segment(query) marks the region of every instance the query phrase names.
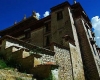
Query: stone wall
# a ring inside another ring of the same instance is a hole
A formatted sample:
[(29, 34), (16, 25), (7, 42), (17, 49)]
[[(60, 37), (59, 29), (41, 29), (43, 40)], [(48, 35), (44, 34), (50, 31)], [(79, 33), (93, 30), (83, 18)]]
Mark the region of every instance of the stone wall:
[(73, 68), (73, 72), (74, 80), (85, 80), (84, 74), (83, 65), (80, 55), (80, 54), (77, 49), (76, 47), (69, 43), (70, 51), (72, 63)]
[(55, 65), (55, 61), (54, 56), (46, 54), (47, 53), (41, 53), (39, 52), (35, 53), (37, 52), (32, 52), (32, 54), (37, 54), (42, 56), (39, 58), (35, 58), (34, 60), (35, 64), (34, 62), (34, 67), (38, 66), (36, 65), (47, 64), (51, 64)]
[[(3, 44), (6, 44), (4, 45), (3, 46), (6, 51), (4, 52), (9, 53), (7, 56), (8, 58), (11, 54), (12, 55), (12, 59), (18, 64), (20, 64), (19, 66), (21, 71), (22, 70), (31, 71), (31, 69), (38, 67), (38, 69), (41, 65), (45, 65), (45, 66), (49, 64), (52, 65), (57, 65), (59, 66), (57, 76), (58, 74), (58, 79), (61, 80), (74, 80), (72, 79), (79, 80), (84, 80), (84, 75), (82, 62), (80, 56), (80, 54), (78, 52), (76, 47), (69, 43), (69, 48), (62, 46), (57, 44), (53, 45), (53, 48), (55, 53), (52, 52), (52, 50), (49, 54), (48, 52), (51, 50), (45, 49), (45, 51), (41, 51), (42, 49), (42, 47), (40, 51), (38, 48), (40, 47), (37, 47), (29, 49), (25, 48), (24, 45), (20, 44), (17, 43), (19, 42), (11, 42), (14, 40), (9, 41), (9, 40), (4, 41), (6, 40), (4, 40)], [(39, 56), (35, 57), (37, 56), (35, 55), (41, 55)], [(33, 71), (35, 71), (37, 73), (34, 69)], [(28, 45), (29, 47), (29, 44)], [(16, 51), (17, 50), (19, 51)]]
[(55, 64), (54, 56), (49, 55), (45, 54), (41, 54), (42, 57), (40, 58), (43, 65), (44, 64), (49, 64), (50, 61), (52, 63), (50, 64)]
[(56, 46), (54, 46), (55, 57), (54, 55), (56, 63), (57, 64), (59, 65), (58, 72), (58, 74), (59, 80), (73, 80), (72, 71), (72, 67), (70, 55), (69, 51), (66, 49), (61, 48)]

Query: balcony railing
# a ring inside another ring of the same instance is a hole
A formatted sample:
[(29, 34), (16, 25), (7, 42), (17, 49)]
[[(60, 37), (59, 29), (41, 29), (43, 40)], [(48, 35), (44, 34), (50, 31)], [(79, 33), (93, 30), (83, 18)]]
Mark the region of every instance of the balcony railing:
[(91, 44), (95, 44), (97, 42), (92, 38), (90, 38), (90, 40)]
[(93, 32), (92, 31), (92, 36), (95, 37), (95, 33)]

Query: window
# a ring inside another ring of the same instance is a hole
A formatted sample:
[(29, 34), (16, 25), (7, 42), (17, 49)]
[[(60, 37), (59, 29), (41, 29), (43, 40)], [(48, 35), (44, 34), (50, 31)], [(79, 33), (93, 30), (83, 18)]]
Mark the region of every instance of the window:
[(49, 24), (45, 24), (46, 28), (46, 32), (51, 31), (51, 25)]
[(62, 11), (58, 11), (60, 12), (57, 12), (57, 20), (59, 20), (63, 19), (63, 16)]
[(49, 47), (51, 40), (51, 35), (47, 35), (46, 37), (45, 35), (45, 42), (44, 46), (47, 47)]
[(31, 33), (30, 29), (28, 29), (24, 31), (25, 33), (25, 38), (30, 38), (31, 37)]
[(25, 32), (25, 38), (30, 38), (31, 37), (31, 33), (29, 32)]
[(47, 36), (46, 39), (46, 46), (49, 46), (50, 42), (50, 36)]

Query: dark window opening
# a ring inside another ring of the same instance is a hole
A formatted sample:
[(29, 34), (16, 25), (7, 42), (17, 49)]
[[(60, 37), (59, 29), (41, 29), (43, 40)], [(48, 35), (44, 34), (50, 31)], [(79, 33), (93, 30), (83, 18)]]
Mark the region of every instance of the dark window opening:
[(29, 33), (25, 33), (25, 38), (30, 38), (31, 36), (30, 31)]
[(31, 37), (31, 33), (32, 32), (28, 31), (26, 32), (25, 33), (25, 38), (30, 38)]
[(46, 32), (52, 31), (51, 30), (51, 25), (49, 24), (44, 25), (46, 26)]
[(49, 46), (50, 42), (50, 36), (47, 36), (46, 39), (46, 46)]
[(59, 20), (63, 19), (63, 15), (62, 11), (58, 11), (60, 12), (57, 12), (57, 20)]

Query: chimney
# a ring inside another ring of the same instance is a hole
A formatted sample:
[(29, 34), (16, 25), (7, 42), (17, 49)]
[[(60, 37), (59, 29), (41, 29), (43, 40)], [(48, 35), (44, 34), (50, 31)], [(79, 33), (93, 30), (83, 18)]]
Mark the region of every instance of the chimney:
[(25, 20), (26, 19), (26, 15), (25, 14), (23, 19)]
[(34, 17), (36, 17), (36, 12), (34, 10), (32, 13), (33, 18)]
[(14, 25), (17, 24), (17, 20), (16, 22), (15, 20)]
[(75, 1), (77, 0), (72, 1), (74, 2), (74, 4), (78, 3)]
[(32, 16), (38, 20), (37, 15), (36, 17), (36, 12), (34, 10), (32, 13)]

